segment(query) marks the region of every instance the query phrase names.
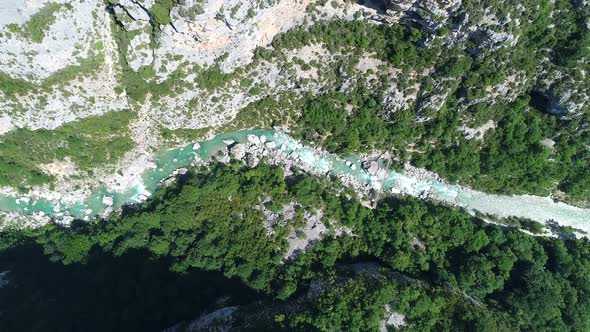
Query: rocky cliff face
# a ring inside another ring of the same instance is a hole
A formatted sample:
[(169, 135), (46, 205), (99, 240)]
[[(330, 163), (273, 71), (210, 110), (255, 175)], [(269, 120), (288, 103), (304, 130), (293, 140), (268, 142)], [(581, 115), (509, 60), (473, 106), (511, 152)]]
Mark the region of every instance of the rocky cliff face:
[[(16, 17), (2, 17), (1, 26), (0, 70), (6, 79), (24, 87), (16, 93), (1, 91), (0, 108), (2, 114), (1, 133), (18, 127), (36, 128), (53, 128), (70, 121), (128, 107), (125, 96), (125, 87), (121, 85), (121, 77), (135, 72), (148, 82), (161, 83), (168, 79), (185, 82), (185, 91), (175, 93), (172, 99), (163, 98), (161, 107), (173, 113), (174, 119), (164, 118), (164, 125), (170, 128), (196, 128), (222, 124), (233, 118), (238, 111), (256, 98), (249, 98), (231, 87), (223, 91), (203, 91), (193, 80), (208, 68), (218, 68), (221, 73), (232, 73), (252, 63), (255, 49), (269, 45), (275, 36), (296, 26), (309, 25), (317, 21), (351, 19), (357, 11), (363, 17), (388, 24), (400, 23), (417, 28), (423, 32), (423, 44), (442, 43), (450, 46), (460, 44), (475, 55), (514, 45), (521, 37), (518, 30), (523, 13), (514, 12), (504, 17), (497, 16), (492, 10), (467, 11), (460, 0), (433, 1), (416, 0), (367, 1), (363, 4), (336, 2), (324, 5), (308, 0), (265, 1), (261, 2), (200, 0), (172, 2), (169, 9), (151, 0), (140, 1), (124, 0), (106, 3), (99, 1), (86, 1), (82, 3), (23, 2)], [(540, 89), (551, 93), (562, 107), (561, 114), (576, 114), (586, 107), (588, 97), (575, 82), (584, 78), (561, 74), (562, 81), (557, 82), (549, 67), (546, 75), (542, 76)], [(261, 75), (252, 78), (277, 89), (275, 94), (283, 90), (281, 79), (290, 80), (289, 76), (273, 74), (279, 64), (273, 63), (249, 68), (252, 72), (259, 71)], [(28, 23), (37, 19), (35, 12), (54, 17), (43, 29), (42, 39), (34, 43), (26, 32)], [(444, 88), (425, 99), (419, 107), (438, 108), (446, 93)], [(523, 85), (524, 80), (516, 70), (504, 84)], [(156, 21), (152, 8), (163, 7), (166, 24)], [(188, 120), (201, 117), (199, 110), (189, 105), (191, 101), (205, 106), (198, 109), (207, 109), (206, 119)], [(497, 98), (511, 98), (500, 89), (488, 102), (495, 102)], [(211, 102), (211, 96), (219, 97), (225, 94), (233, 95), (220, 103)], [(56, 4), (57, 8), (47, 14), (49, 4)], [(210, 115), (210, 108), (216, 108), (221, 114)], [(572, 95), (584, 96), (573, 101)], [(587, 8), (587, 4), (580, 4), (581, 9)], [(285, 89), (293, 88), (287, 83)]]
[[(0, 15), (0, 134), (7, 134), (18, 128), (51, 129), (92, 116), (107, 116), (111, 112), (130, 109), (137, 115), (130, 125), (130, 133), (137, 146), (120, 165), (139, 159), (151, 160), (154, 152), (166, 144), (183, 142), (193, 133), (259, 125), (242, 121), (239, 112), (260, 101), (336, 91), (347, 93), (361, 86), (376, 92), (384, 110), (383, 118), (390, 121), (396, 112), (407, 110), (418, 114), (418, 121), (428, 121), (453, 97), (458, 110), (472, 109), (478, 105), (506, 104), (534, 90), (550, 100), (546, 111), (567, 118), (577, 118), (587, 112), (589, 96), (585, 77), (587, 64), (578, 58), (579, 65), (566, 70), (550, 60), (551, 54), (535, 69), (511, 62), (526, 62), (527, 42), (544, 38), (556, 22), (544, 22), (537, 27), (530, 27), (540, 12), (548, 11), (557, 19), (563, 10), (550, 3), (502, 4), (486, 6), (478, 1), (444, 0), (334, 1), (292, 0), (239, 1), (231, 0), (121, 0), (72, 2), (39, 0), (18, 2), (14, 14)], [(443, 49), (446, 63), (431, 61), (429, 66), (398, 65), (395, 58), (404, 55), (395, 45), (390, 46), (390, 61), (362, 47), (334, 47), (339, 32), (323, 41), (305, 42), (314, 27), (332, 22), (358, 22), (378, 26), (400, 24), (416, 31), (412, 39), (422, 50)], [(455, 63), (466, 58), (458, 53), (465, 52), (478, 62), (480, 77), (464, 78), (461, 73), (471, 67), (470, 63), (462, 67)], [(288, 127), (272, 113), (271, 125)], [(588, 11), (588, 3), (578, 3), (578, 11)], [(483, 70), (482, 66), (496, 66), (497, 70)]]
[(386, 2), (385, 7), (386, 15), (394, 18), (399, 16), (406, 22), (410, 22), (418, 25), (426, 31), (434, 32), (440, 28), (448, 18), (454, 16), (456, 11), (460, 8), (462, 0), (446, 0), (442, 1), (424, 0), (391, 0)]
[(99, 115), (106, 112), (120, 110), (127, 107), (126, 100), (114, 89), (119, 85), (116, 79), (118, 56), (110, 27), (111, 18), (105, 10), (104, 4), (99, 1), (73, 2), (62, 2), (25, 1), (17, 9), (17, 15), (0, 17), (0, 81), (3, 85), (0, 89), (0, 134), (22, 127), (33, 129), (44, 128), (52, 129), (62, 124), (92, 115)]

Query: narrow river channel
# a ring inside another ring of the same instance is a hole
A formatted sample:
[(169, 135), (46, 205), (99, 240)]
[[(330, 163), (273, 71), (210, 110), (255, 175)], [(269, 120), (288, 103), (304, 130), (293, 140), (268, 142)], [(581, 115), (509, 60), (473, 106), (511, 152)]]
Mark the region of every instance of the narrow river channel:
[[(33, 197), (0, 197), (0, 211), (17, 212), (24, 215), (35, 213), (54, 217), (58, 219), (67, 216), (82, 218), (104, 213), (107, 208), (118, 208), (129, 203), (140, 202), (156, 190), (159, 182), (171, 175), (174, 170), (188, 166), (197, 158), (207, 160), (226, 148), (225, 140), (230, 139), (239, 143), (248, 142), (248, 135), (264, 136), (288, 153), (296, 153), (299, 157), (299, 162), (321, 174), (331, 173), (337, 176), (350, 175), (360, 182), (368, 184), (378, 181), (384, 192), (400, 192), (414, 196), (425, 196), (473, 211), (504, 217), (516, 216), (526, 218), (542, 223), (548, 220), (553, 220), (564, 226), (571, 226), (590, 233), (590, 209), (583, 209), (560, 202), (554, 202), (551, 198), (526, 195), (518, 196), (492, 195), (457, 185), (448, 184), (434, 177), (418, 179), (403, 173), (389, 169), (384, 179), (378, 179), (362, 169), (360, 160), (353, 158), (343, 159), (328, 153), (319, 154), (312, 148), (301, 144), (288, 135), (270, 130), (246, 130), (237, 132), (220, 134), (207, 141), (199, 142), (199, 148), (195, 150), (191, 144), (178, 148), (161, 152), (156, 161), (156, 167), (143, 173), (141, 184), (122, 192), (113, 192), (100, 187), (83, 201), (72, 204), (64, 204), (59, 201), (50, 201)], [(104, 204), (104, 196), (112, 198), (112, 203)]]

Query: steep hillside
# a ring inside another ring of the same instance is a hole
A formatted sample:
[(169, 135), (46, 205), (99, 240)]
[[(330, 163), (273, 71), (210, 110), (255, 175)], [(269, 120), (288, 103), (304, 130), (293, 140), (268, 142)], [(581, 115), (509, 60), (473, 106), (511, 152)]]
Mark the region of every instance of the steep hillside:
[(590, 331), (590, 4), (585, 0), (17, 0), (0, 5), (0, 331), (223, 331), (234, 330), (309, 331), (447, 331)]

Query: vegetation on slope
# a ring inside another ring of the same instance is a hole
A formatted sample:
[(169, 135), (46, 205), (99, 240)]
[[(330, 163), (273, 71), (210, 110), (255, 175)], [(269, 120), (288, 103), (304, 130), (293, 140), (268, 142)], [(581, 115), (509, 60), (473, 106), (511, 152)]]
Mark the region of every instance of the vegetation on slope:
[[(167, 264), (178, 274), (199, 275), (203, 270), (219, 272), (226, 277), (237, 277), (247, 287), (258, 291), (262, 309), (272, 316), (257, 323), (297, 330), (331, 330), (338, 326), (349, 326), (354, 330), (373, 330), (385, 314), (385, 303), (406, 316), (409, 330), (586, 330), (590, 328), (590, 289), (588, 279), (590, 268), (590, 243), (586, 240), (567, 240), (529, 236), (517, 230), (484, 224), (462, 211), (411, 198), (384, 198), (374, 210), (363, 207), (350, 192), (339, 192), (331, 182), (297, 174), (284, 179), (282, 170), (263, 165), (250, 170), (234, 164), (227, 166), (215, 165), (211, 171), (192, 172), (139, 208), (129, 208), (114, 220), (64, 228), (54, 225), (37, 230), (3, 231), (0, 257), (9, 273), (9, 284), (0, 290), (0, 309), (3, 313), (2, 329), (11, 330), (15, 328), (50, 330), (66, 330), (72, 323), (87, 330), (126, 329), (149, 322), (148, 330), (158, 330), (187, 318), (186, 306), (195, 303), (197, 315), (208, 295), (198, 299), (179, 296), (175, 305), (161, 306), (159, 316), (137, 318), (137, 312), (153, 312), (154, 301), (165, 299), (165, 303), (184, 286), (174, 283), (152, 288), (149, 293), (136, 292), (126, 301), (126, 278), (78, 278), (85, 268), (97, 269), (96, 261), (106, 260), (118, 266), (118, 274), (140, 273), (135, 286), (141, 288), (151, 284), (152, 268), (141, 263), (149, 259)], [(291, 260), (281, 263), (286, 247), (286, 236), (297, 224), (277, 224), (274, 235), (269, 235), (263, 223), (267, 218), (253, 205), (266, 204), (270, 211), (279, 211), (285, 203), (298, 202), (306, 209), (320, 208), (324, 211), (323, 222), (350, 227), (354, 236), (328, 236)], [(366, 281), (343, 270), (345, 264), (370, 261), (382, 266), (376, 280)], [(123, 286), (123, 292), (109, 297), (76, 296), (75, 291), (98, 282), (106, 289)], [(320, 280), (325, 284), (321, 300), (304, 301), (311, 282)], [(244, 304), (253, 299), (242, 297), (243, 289), (231, 294), (231, 303)], [(139, 265), (117, 263), (140, 251)], [(91, 315), (71, 315), (70, 307), (94, 310)], [(57, 263), (29, 264), (24, 253), (42, 261), (49, 259)], [(49, 265), (53, 275), (37, 272)], [(118, 315), (119, 310), (129, 311), (129, 316)], [(65, 286), (75, 277), (74, 288)], [(46, 256), (39, 256), (39, 245)], [(110, 270), (103, 270), (100, 275), (108, 275)]]
[(171, 9), (174, 5), (174, 1), (170, 0), (157, 0), (150, 9), (150, 12), (152, 16), (154, 21), (158, 24), (163, 25), (171, 23), (170, 12)]
[[(54, 225), (37, 230), (0, 232), (0, 261), (10, 283), (0, 290), (1, 330), (159, 330), (203, 311), (226, 305), (245, 305), (237, 323), (245, 328), (258, 311), (264, 313), (255, 327), (294, 330), (376, 330), (385, 316), (386, 305), (405, 315), (409, 330), (481, 330), (485, 331), (590, 330), (590, 242), (532, 237), (517, 230), (485, 224), (462, 211), (410, 198), (384, 198), (374, 210), (363, 207), (351, 192), (341, 192), (335, 184), (297, 174), (285, 178), (281, 170), (265, 166), (246, 170), (235, 164), (191, 173), (141, 207), (129, 208), (113, 220), (64, 228)], [(588, 61), (588, 35), (583, 11), (576, 11), (571, 1), (490, 1), (465, 0), (463, 9), (474, 21), (490, 13), (503, 18), (522, 5), (521, 25), (507, 24), (508, 31), (519, 37), (515, 46), (486, 49), (472, 39), (448, 49), (444, 44), (445, 31), (437, 31), (438, 39), (426, 46), (424, 31), (395, 25), (375, 25), (360, 21), (323, 23), (290, 31), (274, 40), (272, 49), (258, 49), (255, 61), (281, 62), (285, 50), (321, 43), (332, 53), (346, 52), (355, 61), (366, 51), (405, 74), (427, 70), (428, 75), (417, 78), (423, 90), (409, 108), (390, 113), (381, 103), (388, 77), (376, 72), (379, 83), (357, 78), (350, 89), (343, 89), (356, 61), (339, 63), (322, 75), (333, 84), (315, 96), (266, 98), (246, 109), (237, 119), (238, 127), (262, 123), (262, 127), (289, 124), (295, 136), (341, 154), (377, 149), (394, 149), (403, 159), (479, 189), (495, 192), (546, 194), (559, 188), (575, 198), (586, 199), (590, 193), (588, 111), (569, 117), (547, 114), (548, 104), (539, 99), (537, 76), (555, 72), (578, 78), (582, 88)], [(47, 182), (48, 176), (40, 172), (37, 165), (69, 157), (82, 169), (117, 158), (130, 147), (126, 131), (129, 113), (109, 113), (116, 121), (91, 118), (50, 131), (15, 131), (0, 138), (0, 181), (15, 186)], [(277, 212), (288, 202), (298, 202), (307, 211), (322, 209), (325, 223), (348, 226), (355, 236), (328, 237), (289, 261), (282, 262), (288, 244), (286, 238), (301, 222), (277, 223), (271, 235), (264, 225), (266, 217), (255, 205)], [(155, 98), (185, 88), (176, 81), (186, 76), (185, 67), (160, 84), (153, 81), (154, 69), (148, 66), (136, 73), (123, 63), (122, 83), (131, 99), (142, 102), (149, 92)], [(221, 89), (235, 76), (214, 67), (198, 71), (195, 83), (207, 90)], [(460, 129), (464, 124), (474, 128), (491, 120), (497, 125), (481, 138), (468, 140)], [(359, 276), (346, 267), (351, 263), (369, 261), (381, 267), (375, 276)], [(522, 87), (508, 84), (511, 99), (490, 93), (514, 74), (524, 75)], [(29, 90), (25, 83), (0, 77), (10, 96)], [(170, 7), (163, 1), (152, 15), (159, 24), (167, 24)], [(436, 94), (445, 96), (441, 109), (421, 106)], [(119, 47), (124, 56), (129, 36), (118, 26)], [(320, 298), (307, 297), (319, 282), (324, 284)], [(545, 137), (556, 141), (553, 149), (540, 143)], [(230, 302), (211, 305), (226, 294)], [(509, 221), (535, 229), (525, 221)], [(256, 92), (244, 78), (244, 87)]]
[[(25, 37), (36, 43), (41, 43), (44, 39), (46, 30), (55, 22), (56, 18), (55, 14), (64, 8), (69, 9), (73, 7), (69, 4), (61, 4), (53, 2), (49, 2), (42, 7), (34, 14), (28, 20), (22, 27), (18, 29), (23, 35)], [(13, 26), (13, 32), (15, 29)]]
[(66, 124), (53, 130), (42, 129), (32, 130), (21, 128), (0, 136), (0, 186), (7, 185), (23, 189), (33, 185), (47, 183), (52, 179), (52, 175), (41, 171), (40, 165), (69, 158), (80, 170), (85, 171), (102, 164), (112, 163), (120, 158), (133, 147), (133, 141), (129, 135), (128, 128), (129, 121), (134, 117), (134, 113), (126, 111), (120, 112), (110, 112), (100, 116), (89, 117), (84, 119)]
[[(286, 125), (282, 121), (291, 118), (290, 125), (297, 137), (323, 146), (331, 151), (344, 154), (375, 149), (393, 150), (405, 160), (439, 173), (449, 180), (463, 183), (488, 192), (516, 194), (529, 193), (541, 195), (563, 191), (568, 198), (583, 201), (590, 195), (588, 112), (569, 118), (546, 114), (547, 104), (538, 102), (539, 77), (554, 71), (563, 73), (562, 81), (577, 76), (581, 86), (587, 85), (583, 78), (588, 62), (588, 34), (584, 26), (587, 14), (568, 1), (515, 1), (486, 3), (474, 0), (463, 4), (455, 18), (431, 32), (396, 24), (373, 24), (365, 20), (319, 22), (310, 26), (301, 26), (274, 38), (271, 48), (259, 48), (255, 53), (255, 63), (266, 60), (289, 67), (285, 60), (286, 51), (308, 45), (323, 45), (331, 54), (348, 53), (351, 61), (337, 62), (332, 70), (322, 72), (322, 79), (329, 83), (322, 96), (304, 96), (299, 101), (288, 95), (287, 106), (281, 104), (273, 119), (263, 116), (269, 103), (275, 102), (274, 97), (261, 101), (243, 112), (248, 112), (257, 107), (256, 116), (244, 115), (257, 121), (241, 122), (245, 126), (261, 126)], [(212, 93), (226, 86), (230, 80), (242, 77), (243, 87), (253, 94), (260, 93), (260, 87), (251, 87), (247, 72), (224, 73), (216, 66), (204, 69), (184, 63), (164, 81), (157, 83), (154, 70), (150, 65), (133, 72), (125, 62), (130, 35), (122, 26), (115, 25), (113, 30), (118, 41), (123, 72), (120, 76), (122, 86), (131, 100), (143, 102), (148, 93), (156, 100), (161, 96), (177, 94), (193, 86), (183, 80), (191, 73), (198, 74), (193, 83)], [(352, 87), (343, 89), (361, 55), (369, 53), (384, 62), (402, 72), (394, 80), (404, 94), (418, 93), (408, 108), (391, 113), (383, 103), (383, 97), (392, 79), (382, 73), (374, 73), (380, 82), (369, 82), (353, 76)], [(514, 45), (484, 48), (473, 37), (454, 43), (448, 33), (454, 29), (463, 13), (469, 14), (470, 23), (480, 22), (486, 16), (506, 17), (507, 13), (519, 16), (496, 28), (518, 37)], [(0, 72), (3, 91), (9, 98), (38, 90), (36, 85), (10, 78)], [(152, 38), (157, 42), (158, 24), (166, 24), (174, 1), (161, 1), (154, 4)], [(41, 88), (49, 90), (55, 81), (61, 82), (93, 67), (95, 60), (51, 77)], [(476, 128), (490, 120), (497, 124), (481, 140), (467, 139), (459, 128), (465, 126)], [(443, 96), (441, 109), (423, 107), (433, 95)], [(494, 87), (509, 84), (508, 93), (515, 96), (491, 96)], [(548, 137), (557, 143), (553, 149), (545, 147), (539, 142)], [(516, 82), (506, 83), (515, 74), (521, 75)], [(411, 76), (422, 71), (430, 72), (425, 76)], [(420, 91), (413, 91), (413, 83), (419, 83)], [(302, 115), (293, 119), (292, 114)]]
[[(590, 113), (584, 111), (575, 116), (564, 117), (547, 113), (548, 104), (539, 103), (536, 80), (539, 73), (555, 67), (566, 74), (571, 66), (585, 68), (587, 52), (575, 53), (571, 62), (559, 60), (572, 54), (573, 44), (589, 50), (583, 28), (579, 23), (584, 17), (558, 0), (559, 15), (552, 17), (548, 2), (542, 2), (544, 10), (525, 14), (534, 16), (522, 22), (516, 34), (523, 35), (515, 45), (476, 53), (467, 46), (458, 44), (449, 49), (441, 36), (425, 48), (422, 42), (427, 34), (416, 29), (395, 25), (374, 25), (363, 20), (324, 22), (294, 29), (275, 38), (270, 49), (257, 49), (256, 61), (281, 62), (286, 50), (320, 44), (332, 54), (349, 53), (348, 61), (337, 62), (333, 72), (323, 70), (322, 78), (329, 83), (324, 95), (281, 98), (271, 97), (245, 109), (235, 122), (246, 126), (267, 125), (265, 113), (281, 113), (298, 114), (290, 117), (298, 120), (290, 126), (296, 136), (323, 146), (332, 152), (345, 153), (362, 151), (373, 148), (388, 150), (393, 148), (403, 159), (441, 174), (451, 181), (457, 181), (487, 192), (517, 194), (530, 193), (540, 195), (564, 191), (570, 199), (585, 201), (590, 195), (588, 171), (590, 167), (590, 133), (588, 129)], [(385, 72), (375, 73), (379, 81), (371, 82), (355, 74), (354, 66), (365, 51), (401, 70), (402, 74), (392, 78)], [(409, 94), (413, 83), (421, 85), (417, 98), (408, 108), (392, 112), (381, 102), (392, 79), (401, 87), (402, 94)], [(496, 125), (480, 139), (467, 139), (462, 127), (476, 128), (490, 121)], [(442, 96), (442, 105), (439, 110), (426, 108), (431, 96)], [(495, 88), (505, 84), (512, 97), (500, 94), (494, 95)], [(405, 82), (405, 78), (425, 70), (431, 74)], [(551, 139), (556, 143), (553, 148), (542, 145), (543, 139)], [(567, 26), (567, 32), (549, 26), (550, 21), (558, 26)], [(476, 11), (473, 4), (466, 4), (465, 11)], [(511, 83), (509, 78), (516, 74), (524, 76)], [(537, 2), (526, 5), (537, 7)]]

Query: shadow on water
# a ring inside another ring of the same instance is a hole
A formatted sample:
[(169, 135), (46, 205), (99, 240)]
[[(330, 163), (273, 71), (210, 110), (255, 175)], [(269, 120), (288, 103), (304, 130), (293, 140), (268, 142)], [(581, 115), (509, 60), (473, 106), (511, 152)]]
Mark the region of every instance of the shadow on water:
[[(0, 289), (0, 331), (159, 331), (181, 321), (193, 319), (203, 312), (222, 306), (237, 305), (254, 301), (262, 297), (238, 281), (226, 278), (218, 273), (194, 270), (181, 274), (170, 271), (170, 262), (162, 259), (153, 259), (146, 251), (131, 251), (118, 258), (96, 249), (85, 264), (75, 264), (67, 265), (51, 262), (38, 244), (29, 242), (4, 252), (0, 252), (0, 272), (8, 270), (8, 285)], [(218, 300), (227, 297), (222, 305)]]

